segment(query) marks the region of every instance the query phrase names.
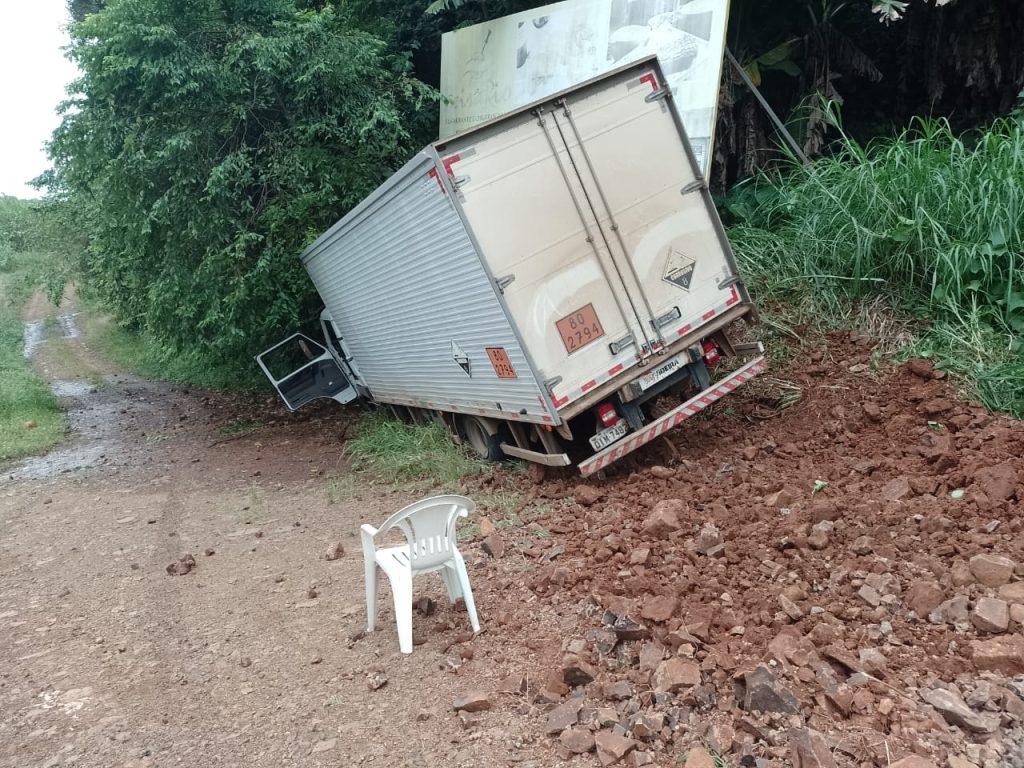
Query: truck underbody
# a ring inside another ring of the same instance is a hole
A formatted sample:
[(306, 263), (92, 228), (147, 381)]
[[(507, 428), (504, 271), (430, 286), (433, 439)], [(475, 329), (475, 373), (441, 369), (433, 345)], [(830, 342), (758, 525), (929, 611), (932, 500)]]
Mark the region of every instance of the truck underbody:
[(724, 329), (717, 329), (698, 342), (658, 355), (629, 375), (610, 380), (583, 409), (577, 408), (556, 426), (497, 419), (483, 415), (387, 404), (397, 418), (418, 423), (439, 422), (446, 426), (458, 440), (479, 457), (495, 461), (509, 457), (549, 466), (569, 466), (576, 464), (582, 476), (594, 475), (694, 416), (766, 370), (767, 363), (761, 343), (733, 344)]

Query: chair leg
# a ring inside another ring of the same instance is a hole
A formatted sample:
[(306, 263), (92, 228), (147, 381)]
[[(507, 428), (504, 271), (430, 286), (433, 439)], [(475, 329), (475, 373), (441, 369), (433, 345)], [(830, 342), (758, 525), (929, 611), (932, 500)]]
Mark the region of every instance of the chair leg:
[(453, 568), (447, 566), (439, 571), (439, 572), (446, 587), (450, 602), (453, 603), (461, 597), (462, 593), (457, 573)]
[(377, 614), (378, 579), (379, 569), (375, 562), (366, 562), (364, 567), (365, 575), (366, 611), (367, 611), (367, 632), (374, 632)]
[(460, 553), (456, 552), (453, 558), (453, 564), (457, 574), (457, 578), (471, 623), (474, 632), (480, 632), (480, 626), (468, 574), (462, 557)]
[(411, 578), (407, 579), (400, 578), (391, 580), (391, 586), (393, 594), (395, 616), (401, 653), (409, 654), (413, 653), (413, 587)]

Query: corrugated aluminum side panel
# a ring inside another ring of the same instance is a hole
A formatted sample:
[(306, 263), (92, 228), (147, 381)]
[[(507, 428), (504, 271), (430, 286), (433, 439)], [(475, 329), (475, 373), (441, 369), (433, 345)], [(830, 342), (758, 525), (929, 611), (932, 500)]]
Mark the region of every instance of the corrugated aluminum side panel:
[[(365, 383), (379, 402), (411, 404), (463, 412), (497, 412), (526, 421), (549, 422), (553, 419), (542, 402), (540, 389), (489, 278), (448, 193), (431, 173), (435, 163), (429, 154), (421, 153), (310, 247), (303, 257), (305, 266), (358, 365)], [(518, 378), (498, 378), (486, 349), (503, 347)], [(453, 358), (453, 344), (470, 359), (469, 374)]]

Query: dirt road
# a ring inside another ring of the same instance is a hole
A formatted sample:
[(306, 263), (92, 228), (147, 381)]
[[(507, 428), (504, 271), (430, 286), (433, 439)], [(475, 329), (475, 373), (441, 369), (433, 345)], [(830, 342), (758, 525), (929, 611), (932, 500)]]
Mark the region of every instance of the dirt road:
[[(276, 404), (233, 401), (117, 375), (72, 334), (40, 343), (36, 361), (54, 381), (82, 381), (63, 372), (94, 368), (101, 381), (68, 397), (75, 433), (53, 457), (8, 468), (0, 510), (0, 761), (4, 765), (547, 765), (709, 766), (708, 759), (729, 766), (988, 768), (1024, 765), (1024, 432), (1018, 423), (957, 400), (955, 386), (924, 362), (878, 369), (873, 364), (873, 340), (841, 333), (815, 344), (800, 361), (683, 428), (598, 481), (501, 469), (468, 483), (492, 521), (464, 544), (485, 633), (469, 640), (466, 615), (447, 606), (438, 583), (428, 588), (437, 612), (416, 615), (417, 650), (409, 658), (398, 654), (388, 609), (371, 637), (359, 637), (364, 621), (357, 529), (409, 501), (414, 491), (350, 477), (338, 455), (348, 425), (342, 412), (326, 407), (303, 419), (284, 416)], [(492, 710), (456, 717), (452, 699), (474, 689), (486, 695)], [(186, 552), (196, 559), (191, 573), (173, 577), (164, 570)], [(330, 475), (348, 478), (331, 504), (323, 488)], [(324, 558), (337, 541), (347, 550), (338, 561)]]
[[(399, 654), (385, 594), (379, 631), (353, 642), (364, 625), (361, 554), (354, 533), (361, 522), (377, 522), (412, 498), (383, 488), (354, 486), (346, 499), (329, 504), (323, 480), (341, 471), (338, 437), (347, 424), (334, 412), (331, 419), (286, 419), (274, 403), (239, 402), (189, 392), (121, 374), (91, 351), (76, 329), (73, 305), (56, 312), (39, 299), (30, 307), (30, 322), (59, 314), (64, 320), (42, 323), (34, 360), (65, 398), (73, 430), (66, 443), (49, 455), (4, 468), (0, 503), (0, 766), (224, 766), (411, 765), (501, 765), (530, 762), (536, 734), (526, 721), (507, 712), (473, 715), (483, 725), (467, 730), (451, 710), (454, 697), (471, 688), (494, 688), (504, 663), (488, 656), (486, 637), (445, 650), (470, 628), (466, 616), (448, 609), (438, 581), (421, 592), (437, 599), (437, 614), (416, 618), (417, 639), (425, 641), (410, 658)], [(194, 556), (197, 565), (188, 575), (170, 576), (165, 568), (186, 553)], [(473, 648), (478, 657), (452, 673), (443, 667), (462, 648)], [(387, 684), (370, 691), (367, 678), (380, 669)], [(339, 541), (346, 555), (330, 562), (324, 556)], [(481, 599), (481, 615), (487, 617), (492, 605)]]

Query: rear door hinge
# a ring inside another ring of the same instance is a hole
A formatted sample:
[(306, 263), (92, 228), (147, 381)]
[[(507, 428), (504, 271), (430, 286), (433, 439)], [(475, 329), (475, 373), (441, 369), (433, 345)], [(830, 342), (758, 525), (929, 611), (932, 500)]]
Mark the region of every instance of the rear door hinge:
[(510, 274), (495, 278), (495, 282), (498, 289), (504, 295), (505, 290), (515, 279), (515, 274)]

